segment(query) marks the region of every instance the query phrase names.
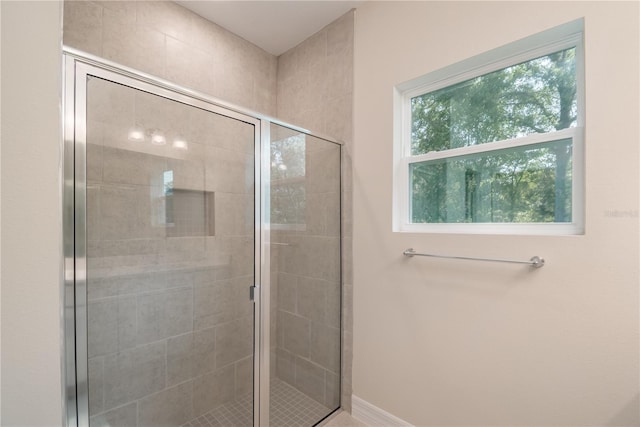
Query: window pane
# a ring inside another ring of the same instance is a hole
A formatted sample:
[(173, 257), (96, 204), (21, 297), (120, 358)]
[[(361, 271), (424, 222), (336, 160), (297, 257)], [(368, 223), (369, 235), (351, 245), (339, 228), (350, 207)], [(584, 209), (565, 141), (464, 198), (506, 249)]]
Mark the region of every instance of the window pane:
[(572, 143), (571, 139), (550, 142), (410, 164), (411, 223), (565, 223), (572, 221), (571, 202), (571, 174), (572, 168), (571, 161)]
[(502, 140), (510, 139), (535, 133), (544, 133), (576, 126), (577, 106), (576, 96), (575, 47), (512, 66), (419, 96), (411, 99), (412, 116), (411, 121), (411, 154), (415, 155)]

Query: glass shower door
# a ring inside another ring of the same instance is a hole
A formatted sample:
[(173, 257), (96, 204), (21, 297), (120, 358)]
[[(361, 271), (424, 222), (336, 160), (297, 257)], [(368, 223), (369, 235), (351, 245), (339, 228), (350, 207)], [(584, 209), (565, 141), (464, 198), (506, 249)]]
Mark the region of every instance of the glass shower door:
[[(86, 282), (77, 281), (76, 304), (86, 303), (86, 322), (78, 322), (78, 396), (83, 386), (88, 397), (88, 418), (92, 426), (182, 426), (253, 425), (254, 357), (254, 303), (249, 300), (249, 288), (255, 284), (255, 125), (194, 106), (200, 103), (181, 102), (98, 77), (86, 76), (86, 103), (78, 97), (79, 119), (83, 119), (82, 108), (86, 107), (84, 144), (77, 145), (76, 159), (86, 150), (86, 169), (77, 168), (76, 185), (86, 184), (86, 203), (77, 197), (77, 225), (86, 219), (86, 235), (76, 226), (79, 267), (86, 263)], [(82, 325), (86, 325), (86, 344), (83, 348)], [(89, 377), (82, 379), (83, 365)], [(86, 258), (81, 252), (86, 241)], [(82, 130), (75, 138), (83, 139)]]
[(271, 322), (270, 337), (270, 426), (310, 426), (320, 422), (340, 406), (341, 338), (341, 206), (340, 202), (341, 150), (337, 144), (278, 125), (270, 125), (270, 231), (271, 296), (270, 303)]

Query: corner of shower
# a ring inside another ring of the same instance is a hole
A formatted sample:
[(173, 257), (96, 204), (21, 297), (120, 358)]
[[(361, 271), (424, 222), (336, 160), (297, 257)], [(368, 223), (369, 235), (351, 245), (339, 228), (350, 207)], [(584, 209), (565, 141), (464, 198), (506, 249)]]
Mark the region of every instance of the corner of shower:
[(341, 144), (162, 80), (71, 49), (65, 49), (64, 112), (64, 216), (66, 408), (68, 425), (186, 426), (315, 425), (340, 408), (341, 358)]

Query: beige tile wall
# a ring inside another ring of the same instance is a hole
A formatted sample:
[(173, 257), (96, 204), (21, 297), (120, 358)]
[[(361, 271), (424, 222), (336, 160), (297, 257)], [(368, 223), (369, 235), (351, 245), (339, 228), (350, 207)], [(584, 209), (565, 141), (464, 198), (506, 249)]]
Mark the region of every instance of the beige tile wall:
[[(171, 2), (111, 1), (66, 1), (64, 15), (64, 44), (238, 104), (335, 137), (346, 143), (342, 158), (343, 178), (342, 207), (343, 259), (342, 406), (350, 411), (351, 389), (352, 296), (351, 255), (351, 180), (353, 40), (354, 13), (350, 12), (277, 59), (239, 37)], [(97, 257), (89, 262), (98, 268), (111, 268), (98, 257), (110, 257), (109, 263), (132, 269), (131, 264), (153, 262), (160, 251), (164, 260), (184, 261), (193, 255), (193, 248), (208, 247), (209, 239), (174, 239), (172, 243), (144, 234), (134, 242), (115, 238), (143, 232), (137, 228), (107, 227), (104, 223), (91, 226), (112, 240), (89, 242)], [(251, 162), (250, 153), (238, 153), (229, 146), (211, 147), (203, 143), (203, 147), (194, 145), (189, 158), (174, 160), (173, 168), (183, 168), (177, 175), (185, 187), (199, 189), (202, 185), (216, 185), (215, 180), (221, 180), (235, 192), (252, 185), (253, 181), (248, 179), (231, 180), (227, 173), (206, 175), (204, 184), (193, 163), (204, 156), (232, 174), (245, 167), (242, 162)], [(191, 289), (194, 304), (182, 307), (193, 315), (195, 328), (205, 328), (232, 316), (221, 302), (238, 296), (210, 285)], [(246, 243), (229, 237), (218, 236), (216, 246), (222, 248), (212, 256), (226, 265), (214, 271), (200, 271), (199, 276), (213, 276), (212, 280), (231, 279), (236, 275), (247, 274), (249, 268), (230, 255), (235, 250), (250, 256)], [(173, 282), (165, 277), (131, 274), (125, 286), (122, 279), (100, 278), (104, 283), (89, 290), (93, 298), (113, 298), (121, 293), (122, 288), (171, 290)], [(180, 362), (172, 368), (166, 367), (170, 385), (184, 376), (187, 367), (208, 362), (192, 360), (178, 350), (196, 337), (183, 337), (182, 341), (167, 341), (167, 353)], [(150, 318), (153, 314), (145, 314), (139, 319), (130, 313), (134, 300), (119, 296), (108, 303), (120, 308), (116, 319), (100, 319), (96, 321), (122, 324)], [(97, 209), (106, 202), (117, 215), (119, 203), (127, 205), (127, 196), (112, 195), (98, 185), (88, 188)], [(108, 337), (103, 347), (129, 349), (138, 337), (121, 328), (119, 334)], [(162, 119), (173, 120), (176, 129), (203, 129), (192, 124), (209, 118), (190, 116), (186, 122), (179, 115), (167, 114)], [(157, 328), (144, 332), (147, 340), (162, 337), (185, 328), (179, 323), (170, 327), (158, 324)], [(126, 405), (100, 415), (106, 421), (126, 419), (131, 413), (131, 405)], [(323, 335), (309, 332), (309, 345), (315, 348), (320, 359), (329, 359), (323, 352)], [(121, 149), (110, 127), (95, 126), (96, 138), (111, 138), (115, 148)], [(242, 230), (242, 218), (232, 216), (221, 234)], [(103, 170), (100, 160), (90, 173), (119, 177), (119, 170)], [(157, 167), (147, 156), (138, 156), (146, 169), (138, 172), (141, 176)], [(124, 156), (117, 150), (95, 148), (96, 156)], [(300, 363), (300, 372), (313, 379), (312, 369)], [(311, 196), (310, 205), (321, 206), (328, 200)], [(274, 287), (273, 320), (280, 299)], [(104, 371), (104, 364), (93, 363), (95, 376)], [(336, 379), (325, 373), (327, 391)], [(163, 302), (156, 298), (147, 306), (158, 307)], [(194, 134), (193, 140), (205, 141), (206, 135)], [(229, 203), (243, 203), (238, 197), (230, 196)], [(338, 295), (327, 295), (331, 302), (338, 304)], [(122, 117), (133, 117), (125, 105)], [(156, 154), (151, 146), (140, 153)], [(159, 116), (151, 114), (147, 118), (150, 124)], [(153, 111), (158, 106), (147, 105), (147, 111)], [(279, 332), (273, 321), (273, 337)], [(221, 155), (233, 161), (219, 161)], [(225, 215), (217, 205), (216, 214)], [(128, 153), (125, 162), (135, 158)], [(275, 284), (279, 273), (274, 271)], [(149, 213), (142, 211), (138, 215), (143, 216)]]
[[(284, 120), (336, 138), (345, 143), (342, 158), (342, 280), (343, 284), (342, 299), (342, 382), (341, 403), (344, 410), (351, 411), (351, 375), (353, 315), (352, 236), (352, 175), (351, 171), (353, 142), (352, 127), (353, 87), (354, 23), (354, 11), (351, 11), (278, 58), (277, 89), (277, 116)], [(309, 202), (322, 204), (323, 200), (315, 200), (311, 198)]]
[(166, 1), (74, 1), (64, 2), (64, 32), (63, 40), (66, 45), (203, 92), (226, 101), (272, 116), (276, 114), (276, 78), (277, 58), (243, 39), (175, 3)]

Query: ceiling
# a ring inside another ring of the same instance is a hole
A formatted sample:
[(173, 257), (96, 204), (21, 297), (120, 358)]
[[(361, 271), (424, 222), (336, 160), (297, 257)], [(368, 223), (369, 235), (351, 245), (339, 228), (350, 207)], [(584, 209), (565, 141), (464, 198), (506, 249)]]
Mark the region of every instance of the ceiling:
[(179, 0), (175, 2), (240, 36), (268, 52), (277, 56), (287, 51), (318, 31), (351, 9), (361, 4), (364, 0), (321, 0), (273, 1), (269, 0), (257, 1), (213, 1), (191, 0), (187, 1)]

